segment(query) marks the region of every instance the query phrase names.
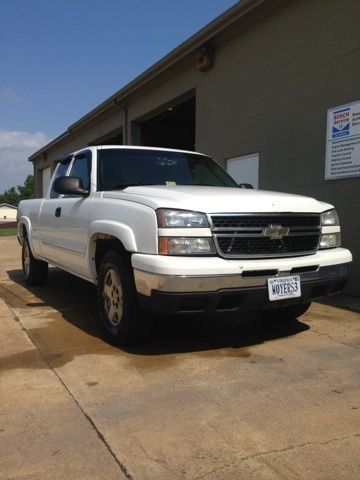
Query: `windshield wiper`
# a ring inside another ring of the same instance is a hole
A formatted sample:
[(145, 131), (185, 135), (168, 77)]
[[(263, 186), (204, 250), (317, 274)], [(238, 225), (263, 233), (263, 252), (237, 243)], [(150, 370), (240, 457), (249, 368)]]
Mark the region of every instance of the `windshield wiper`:
[(146, 186), (157, 185), (153, 183), (143, 182), (137, 182), (135, 183), (130, 183), (124, 184), (112, 185), (110, 188), (110, 190), (123, 189), (133, 186)]
[(217, 185), (216, 185), (208, 183), (194, 183), (190, 185), (195, 186), (219, 186)]

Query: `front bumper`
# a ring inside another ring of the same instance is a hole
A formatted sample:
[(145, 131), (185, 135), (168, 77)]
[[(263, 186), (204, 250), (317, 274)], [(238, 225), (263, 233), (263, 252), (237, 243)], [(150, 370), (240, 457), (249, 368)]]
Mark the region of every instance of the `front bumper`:
[[(350, 275), (351, 253), (344, 249), (334, 249), (330, 251), (323, 251), (311, 256), (286, 259), (277, 259), (243, 263), (219, 259), (213, 262), (220, 261), (211, 272), (205, 269), (214, 260), (198, 259), (171, 259), (158, 256), (150, 256), (146, 259), (147, 265), (153, 258), (155, 272), (146, 271), (141, 269), (141, 255), (133, 260), (135, 282), (141, 304), (147, 309), (159, 313), (204, 313), (208, 314), (249, 310), (259, 310), (299, 303), (306, 303), (317, 297), (327, 296), (340, 292), (344, 287)], [(267, 280), (271, 277), (289, 276), (290, 275), (300, 275), (302, 294), (299, 298), (271, 302), (268, 297)], [(190, 267), (195, 264), (197, 269), (199, 260), (207, 274), (196, 274)], [(229, 268), (234, 269), (234, 265), (240, 273), (214, 273), (222, 269)], [(190, 270), (193, 274), (184, 273)], [(171, 264), (169, 268), (167, 262)]]
[[(270, 301), (266, 282), (268, 277), (259, 277), (248, 282), (244, 281), (242, 287), (228, 288), (220, 288), (208, 291), (200, 289), (206, 285), (203, 279), (198, 285), (194, 279), (190, 280), (194, 286), (202, 287), (192, 293), (176, 291), (152, 290), (150, 296), (139, 293), (141, 307), (156, 313), (169, 314), (181, 314), (202, 313), (206, 314), (229, 313), (234, 313), (238, 311), (259, 311), (289, 305), (307, 303), (315, 298), (333, 295), (342, 291), (349, 277), (350, 271), (350, 264), (343, 264), (338, 266), (324, 267), (312, 272), (299, 273), (301, 280), (301, 297), (294, 298), (277, 301)], [(186, 282), (186, 278), (182, 278), (177, 285), (181, 291), (181, 283)], [(174, 279), (171, 279), (172, 287), (174, 287)], [(208, 279), (211, 284), (213, 279)]]

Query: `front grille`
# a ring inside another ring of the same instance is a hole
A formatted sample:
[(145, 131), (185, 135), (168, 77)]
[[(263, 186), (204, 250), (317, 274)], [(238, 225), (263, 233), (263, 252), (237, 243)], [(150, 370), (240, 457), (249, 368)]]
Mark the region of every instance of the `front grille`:
[[(226, 215), (211, 215), (211, 222), (216, 246), (219, 254), (227, 258), (242, 258), (281, 257), (293, 255), (303, 255), (315, 253), (318, 247), (320, 235), (320, 215), (316, 214), (254, 214), (246, 215), (242, 214)], [(288, 228), (288, 233), (280, 238), (272, 238), (263, 233), (266, 228), (274, 225)]]
[(229, 228), (233, 229), (254, 227), (255, 228), (264, 228), (269, 225), (274, 224), (280, 224), (287, 227), (320, 227), (320, 215), (285, 215), (258, 215), (254, 216), (236, 215), (231, 216), (221, 215), (217, 216), (213, 215), (211, 218), (214, 229), (220, 229)]

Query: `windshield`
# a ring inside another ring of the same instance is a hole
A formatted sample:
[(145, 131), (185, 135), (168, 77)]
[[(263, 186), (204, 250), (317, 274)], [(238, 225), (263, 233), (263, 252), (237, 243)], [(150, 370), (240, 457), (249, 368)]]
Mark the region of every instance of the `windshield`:
[(108, 149), (98, 150), (98, 190), (102, 191), (127, 188), (127, 186), (142, 185), (164, 185), (168, 186), (185, 185), (197, 185), (231, 187), (238, 187), (235, 182), (215, 161), (208, 157), (196, 154), (156, 150), (116, 149)]

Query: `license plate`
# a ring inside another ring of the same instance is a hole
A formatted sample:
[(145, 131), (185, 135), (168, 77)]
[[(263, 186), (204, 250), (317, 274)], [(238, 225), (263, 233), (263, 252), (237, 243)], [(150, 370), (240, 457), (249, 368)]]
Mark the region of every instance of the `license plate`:
[(301, 297), (301, 284), (299, 274), (294, 276), (284, 277), (268, 278), (268, 289), (269, 297), (270, 301), (273, 301), (285, 299), (297, 297)]

